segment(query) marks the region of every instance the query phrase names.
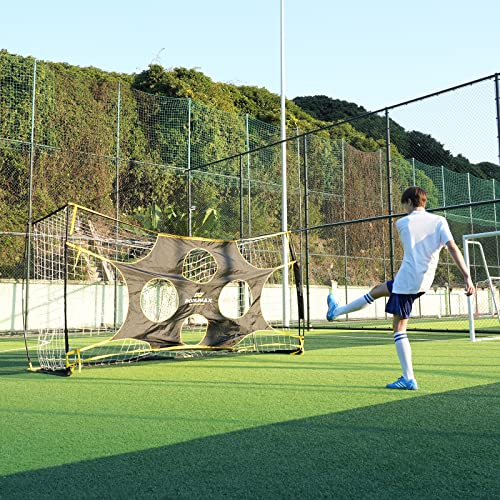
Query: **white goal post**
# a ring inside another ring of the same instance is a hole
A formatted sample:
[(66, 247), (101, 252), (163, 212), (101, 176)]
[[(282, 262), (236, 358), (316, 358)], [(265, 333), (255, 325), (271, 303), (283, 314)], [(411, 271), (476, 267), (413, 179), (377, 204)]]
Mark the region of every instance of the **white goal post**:
[[(470, 341), (499, 339), (500, 336), (496, 335), (500, 321), (500, 299), (499, 295), (500, 277), (500, 253), (499, 249), (500, 239), (500, 231), (487, 232), (463, 235), (464, 260), (475, 284), (489, 291), (489, 297), (487, 303), (479, 303), (478, 294), (468, 297), (468, 310)], [(478, 328), (478, 323), (481, 323), (482, 331), (487, 332), (494, 324), (497, 331), (480, 339), (476, 335)], [(485, 252), (485, 244), (489, 251)], [(493, 264), (492, 259), (497, 260)], [(495, 238), (494, 243), (491, 238)], [(489, 272), (493, 269), (494, 273)]]

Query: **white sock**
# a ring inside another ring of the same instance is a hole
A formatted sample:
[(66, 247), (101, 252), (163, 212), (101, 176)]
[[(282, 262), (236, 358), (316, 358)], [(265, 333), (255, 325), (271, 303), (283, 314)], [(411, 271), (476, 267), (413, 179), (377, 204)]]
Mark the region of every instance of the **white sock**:
[(394, 335), (394, 340), (398, 356), (403, 373), (403, 375), (407, 380), (414, 379), (413, 367), (412, 362), (412, 352), (410, 344), (406, 332), (396, 332)]
[(343, 306), (340, 306), (335, 309), (335, 317), (345, 314), (360, 310), (366, 307), (374, 302), (374, 298), (368, 293), (363, 296)]

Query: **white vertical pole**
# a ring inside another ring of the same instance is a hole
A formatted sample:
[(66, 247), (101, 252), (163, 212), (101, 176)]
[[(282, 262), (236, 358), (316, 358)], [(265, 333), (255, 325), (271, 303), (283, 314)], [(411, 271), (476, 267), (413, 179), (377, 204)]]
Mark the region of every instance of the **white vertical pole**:
[[(474, 313), (473, 309), (472, 296), (467, 296), (468, 315), (469, 323), (470, 341), (473, 342), (475, 341), (475, 334), (474, 319), (473, 315)], [(470, 274), (470, 265), (469, 248), (468, 239), (465, 234), (463, 237), (463, 247), (464, 259), (467, 269)]]
[[(287, 211), (287, 171), (286, 148), (286, 122), (285, 79), (285, 41), (284, 18), (284, 0), (281, 0), (281, 48), (280, 52), (281, 66), (281, 98), (280, 102), (281, 106), (281, 137), (282, 175), (282, 225), (281, 229), (284, 233), (288, 230)], [(283, 326), (289, 326), (290, 314), (288, 274), (288, 239), (286, 234), (283, 234), (283, 286), (282, 290), (283, 304)]]

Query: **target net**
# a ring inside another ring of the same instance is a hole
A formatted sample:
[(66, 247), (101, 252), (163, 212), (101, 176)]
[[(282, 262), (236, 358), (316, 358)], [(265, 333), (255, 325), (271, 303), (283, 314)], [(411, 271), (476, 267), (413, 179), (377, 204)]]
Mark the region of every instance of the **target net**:
[(247, 352), (253, 353), (266, 352), (299, 353), (303, 351), (303, 309), (300, 276), (289, 234), (280, 233), (242, 240), (229, 241), (177, 236), (153, 232), (122, 220), (117, 220), (75, 204), (69, 204), (35, 223), (33, 229), (33, 270), (28, 308), (30, 326), (38, 331), (37, 346), (38, 369), (71, 372), (76, 368), (162, 357), (181, 358)]

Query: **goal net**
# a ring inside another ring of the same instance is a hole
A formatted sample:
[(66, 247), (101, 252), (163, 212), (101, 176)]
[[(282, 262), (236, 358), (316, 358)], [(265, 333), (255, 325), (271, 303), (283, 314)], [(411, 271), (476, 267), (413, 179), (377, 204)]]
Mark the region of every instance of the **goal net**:
[[(500, 339), (498, 332), (500, 321), (500, 297), (499, 293), (500, 281), (500, 231), (494, 231), (463, 235), (464, 258), (476, 287), (476, 293), (468, 299), (468, 310), (470, 341)], [(485, 334), (478, 337), (478, 333)]]
[[(33, 233), (33, 278), (30, 284), (31, 293), (28, 308), (31, 328), (34, 324), (38, 330), (37, 354), (39, 366), (43, 370), (71, 372), (76, 367), (125, 362), (157, 357), (182, 358), (218, 354), (272, 352), (301, 353), (303, 349), (303, 308), (298, 265), (294, 258), (289, 234), (281, 233), (234, 241), (174, 236), (150, 231), (125, 221), (120, 221), (74, 204), (68, 205), (35, 223)], [(284, 299), (290, 312), (290, 320), (283, 321)], [(282, 293), (284, 279), (288, 276), (289, 294)]]

